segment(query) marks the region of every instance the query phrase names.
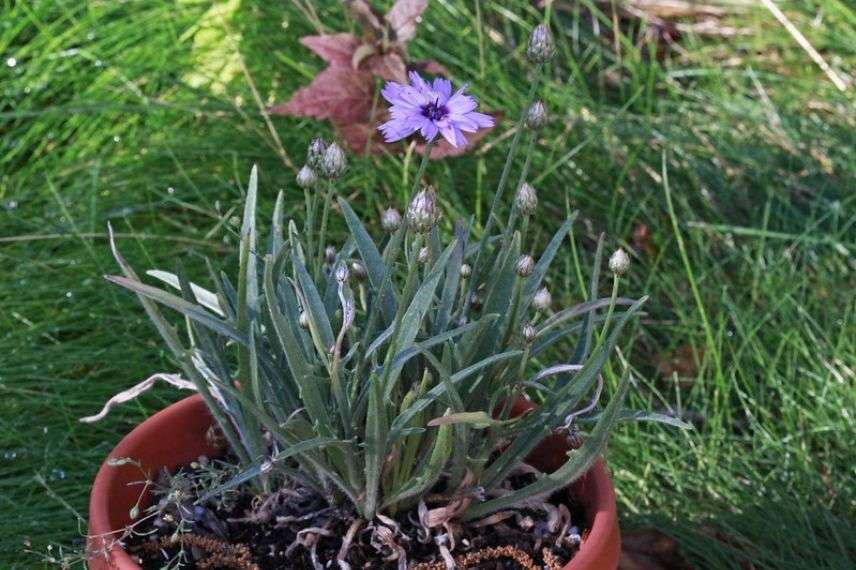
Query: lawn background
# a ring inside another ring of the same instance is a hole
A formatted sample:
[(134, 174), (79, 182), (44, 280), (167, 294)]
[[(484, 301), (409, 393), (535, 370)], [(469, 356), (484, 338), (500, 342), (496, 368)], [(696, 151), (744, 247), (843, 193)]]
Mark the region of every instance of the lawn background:
[[(728, 12), (720, 24), (750, 31), (727, 40), (683, 33), (677, 48), (661, 61), (636, 42), (639, 25), (603, 42), (592, 31), (613, 29), (609, 2), (595, 25), (584, 9), (558, 10), (550, 17), (561, 47), (542, 94), (555, 119), (540, 139), (533, 170), (541, 201), (539, 226), (545, 234), (568, 209), (580, 209), (580, 219), (550, 284), (558, 305), (568, 305), (584, 295), (573, 251), (588, 268), (597, 234), (607, 232), (607, 249), (632, 245), (632, 230), (642, 222), (651, 229), (654, 255), (636, 252), (626, 293), (651, 295), (646, 319), (625, 339), (623, 353), (635, 368), (634, 406), (676, 410), (699, 426), (687, 433), (646, 423), (619, 427), (608, 452), (625, 529), (655, 526), (676, 537), (685, 555), (699, 568), (738, 568), (747, 561), (760, 568), (849, 568), (856, 557), (856, 463), (852, 447), (856, 425), (856, 207), (856, 87), (841, 93), (764, 8), (713, 2)], [(116, 271), (104, 238), (108, 220), (121, 235), (121, 251), (140, 268), (171, 268), (178, 257), (198, 269), (205, 254), (228, 267), (233, 260), (233, 226), (251, 164), (261, 167), (262, 210), (270, 212), (277, 190), (284, 189), (293, 211), (301, 204), (293, 175), (313, 134), (332, 135), (328, 125), (275, 117), (273, 138), (254, 99), (252, 85), (265, 105), (284, 99), (324, 65), (296, 41), (317, 31), (297, 2), (154, 0), (142, 2), (0, 2), (0, 538), (0, 568), (51, 567), (50, 558), (72, 561), (83, 540), (88, 489), (99, 463), (126, 431), (180, 395), (160, 388), (94, 426), (77, 423), (117, 391), (172, 365), (134, 298), (104, 282), (100, 275)], [(467, 81), (486, 109), (517, 113), (528, 88), (522, 43), (543, 14), (522, 0), (433, 0), (410, 51), (415, 58), (434, 58), (449, 68), (455, 83)], [(483, 215), (510, 137), (508, 121), (487, 142), (493, 150), (431, 164), (429, 175), (440, 191), (447, 222), (472, 210)], [(856, 10), (845, 0), (787, 1), (778, 5), (841, 75), (856, 71)], [(347, 196), (368, 216), (401, 199), (416, 165), (401, 154), (372, 158), (352, 157)], [(313, 2), (328, 31), (353, 29), (337, 1)], [(657, 371), (681, 347), (692, 377), (680, 382)]]

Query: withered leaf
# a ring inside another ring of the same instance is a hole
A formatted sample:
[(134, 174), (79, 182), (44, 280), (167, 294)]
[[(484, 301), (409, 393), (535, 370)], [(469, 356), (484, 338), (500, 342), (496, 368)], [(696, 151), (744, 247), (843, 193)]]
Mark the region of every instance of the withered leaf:
[(374, 75), (382, 79), (389, 81), (395, 81), (401, 83), (407, 82), (407, 69), (404, 59), (398, 54), (394, 52), (387, 52), (387, 53), (375, 55), (368, 58), (365, 63), (366, 69)]
[(428, 5), (428, 0), (397, 0), (387, 15), (386, 18), (395, 33), (395, 39), (400, 42), (407, 43), (415, 37), (419, 20), (426, 9)]
[(371, 73), (355, 70), (350, 67), (330, 66), (319, 73), (310, 84), (294, 93), (291, 99), (270, 109), (271, 114), (329, 119), (335, 124), (347, 124), (366, 120), (372, 106), (373, 84)]
[(619, 570), (692, 570), (692, 566), (684, 559), (679, 550), (677, 542), (671, 537), (655, 529), (647, 529), (629, 533), (622, 533), (622, 550), (619, 565)]
[(644, 223), (637, 223), (634, 228), (632, 237), (634, 246), (642, 253), (650, 258), (656, 254), (656, 246), (654, 245), (653, 238), (650, 228)]
[(348, 33), (340, 33), (336, 34), (308, 36), (303, 37), (298, 41), (320, 57), (331, 66), (347, 67), (351, 66), (353, 55), (360, 43), (359, 39)]

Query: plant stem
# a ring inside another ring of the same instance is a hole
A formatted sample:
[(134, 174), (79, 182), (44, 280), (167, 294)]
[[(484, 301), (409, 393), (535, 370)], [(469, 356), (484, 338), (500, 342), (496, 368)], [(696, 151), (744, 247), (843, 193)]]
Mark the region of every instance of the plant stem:
[(475, 262), (473, 266), (473, 279), (470, 285), (470, 294), (479, 281), (481, 260), (487, 241), (490, 236), (497, 207), (500, 202), (506, 186), (512, 163), (518, 147), (523, 130), (528, 109), (534, 101), (543, 72), (543, 65), (539, 64), (536, 68), (528, 96), (515, 127), (515, 131), (491, 205), (477, 252)]
[(317, 250), (315, 271), (314, 276), (317, 283), (319, 277), (320, 270), (323, 265), (325, 242), (330, 206), (333, 194), (335, 189), (332, 180), (328, 180), (324, 198), (323, 210), (322, 214), (319, 239), (317, 246)]

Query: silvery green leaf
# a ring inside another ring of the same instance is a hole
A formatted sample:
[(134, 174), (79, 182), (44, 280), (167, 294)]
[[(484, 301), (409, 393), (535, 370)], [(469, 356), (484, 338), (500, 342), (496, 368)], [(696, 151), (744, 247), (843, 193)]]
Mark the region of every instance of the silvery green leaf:
[[(581, 363), (588, 355), (590, 349), (593, 332), (594, 313), (587, 313), (583, 322), (583, 330), (573, 354), (570, 360), (571, 363)], [(604, 237), (602, 233), (598, 240), (593, 268), (591, 278), (589, 292), (589, 301), (594, 301), (597, 297), (598, 293), (600, 270), (602, 260)]]
[[(435, 262), (414, 296), (403, 316), (396, 335), (392, 338), (392, 346), (399, 350), (404, 350), (412, 346), (428, 310), (434, 300), (435, 291), (449, 258), (458, 242), (452, 242)], [(401, 369), (401, 365), (390, 366), (390, 370), (385, 374), (386, 380), (384, 398), (389, 398), (392, 388), (396, 383)]]
[[(191, 282), (191, 287), (196, 301), (216, 314), (221, 317), (225, 316), (219, 302), (218, 298), (216, 294), (196, 284)], [(167, 284), (176, 289), (180, 289), (179, 280), (177, 276), (173, 273), (161, 270), (153, 269), (146, 271), (146, 274)]]
[(383, 283), (386, 269), (381, 255), (376, 245), (355, 213), (346, 200), (339, 197), (338, 201), (344, 215), (347, 224), (365, 265), (369, 281), (379, 298), (383, 299), (381, 309), (385, 323), (391, 323), (396, 313), (396, 302), (394, 297), (391, 293), (391, 285), (387, 282), (385, 294), (380, 295), (380, 289)]
[(246, 344), (247, 340), (245, 336), (240, 334), (236, 328), (208, 312), (205, 308), (201, 306), (159, 289), (128, 278), (108, 275), (104, 278), (111, 282), (126, 288), (147, 298), (178, 311), (216, 333), (242, 344)]
[[(663, 413), (642, 411), (626, 410), (620, 410), (618, 417), (619, 422), (631, 421), (652, 422), (659, 423), (682, 429), (694, 429), (692, 424), (688, 423), (673, 415)], [(592, 415), (579, 417), (580, 422), (595, 422), (599, 420), (602, 415), (602, 413)]]
[(584, 474), (605, 448), (611, 431), (618, 419), (619, 410), (628, 390), (629, 384), (629, 371), (625, 371), (616, 393), (581, 448), (568, 452), (568, 460), (554, 473), (540, 475), (535, 482), (491, 500), (471, 506), (463, 516), (464, 520), (473, 520), (503, 509), (512, 507), (532, 497), (545, 495), (567, 486)]
[(570, 218), (566, 220), (553, 236), (535, 265), (533, 272), (529, 276), (526, 280), (523, 293), (522, 309), (524, 313), (531, 303), (536, 293), (541, 286), (547, 271), (561, 245), (571, 228), (576, 217), (576, 212)]
[(329, 351), (335, 340), (328, 314), (312, 279), (306, 268), (296, 254), (292, 259), (298, 289), (302, 293), (301, 298), (304, 304), (304, 309), (310, 318), (310, 329), (317, 337), (321, 344), (319, 350), (322, 355)]

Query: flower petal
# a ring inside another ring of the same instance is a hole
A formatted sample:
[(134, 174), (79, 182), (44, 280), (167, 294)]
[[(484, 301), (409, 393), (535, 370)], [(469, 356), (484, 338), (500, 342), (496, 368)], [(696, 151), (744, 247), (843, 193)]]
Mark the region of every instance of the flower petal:
[(439, 77), (435, 78), (432, 84), (433, 91), (434, 91), (441, 95), (440, 102), (446, 102), (451, 96), (452, 90), (451, 92), (452, 86), (450, 81), (444, 78)]

